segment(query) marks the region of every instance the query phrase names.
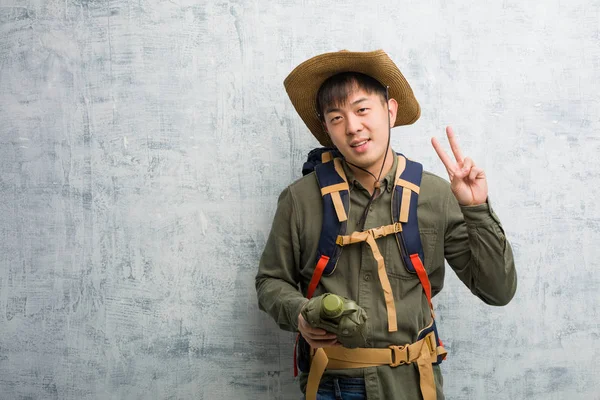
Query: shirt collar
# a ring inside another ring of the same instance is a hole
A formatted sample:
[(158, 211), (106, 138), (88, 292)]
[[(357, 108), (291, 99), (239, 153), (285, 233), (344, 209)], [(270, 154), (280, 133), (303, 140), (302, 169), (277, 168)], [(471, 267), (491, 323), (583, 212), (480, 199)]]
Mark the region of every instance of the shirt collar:
[[(385, 176), (382, 180), (381, 185), (382, 191), (386, 190), (391, 193), (395, 182), (395, 176), (398, 163), (398, 157), (395, 151), (392, 151), (393, 155), (393, 162), (392, 166), (390, 170)], [(362, 188), (362, 185), (355, 179), (355, 175), (346, 161), (342, 157), (342, 165), (348, 181), (350, 191), (352, 191), (356, 185)]]

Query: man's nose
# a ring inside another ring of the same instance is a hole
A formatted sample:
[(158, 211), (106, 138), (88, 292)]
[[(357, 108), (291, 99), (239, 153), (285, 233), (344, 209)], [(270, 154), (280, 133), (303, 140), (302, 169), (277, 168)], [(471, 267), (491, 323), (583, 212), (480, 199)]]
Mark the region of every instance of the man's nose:
[(348, 135), (355, 134), (361, 131), (362, 129), (362, 123), (359, 117), (355, 115), (351, 114), (347, 116), (346, 121), (347, 119), (346, 134)]

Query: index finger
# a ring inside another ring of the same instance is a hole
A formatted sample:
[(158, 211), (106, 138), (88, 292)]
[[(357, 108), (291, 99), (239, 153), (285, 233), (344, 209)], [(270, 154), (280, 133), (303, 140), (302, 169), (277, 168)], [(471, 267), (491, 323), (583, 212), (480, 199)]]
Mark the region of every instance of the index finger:
[(324, 336), (330, 333), (321, 328), (318, 328), (314, 327), (307, 323), (304, 327), (303, 326), (305, 332), (315, 336)]
[(431, 142), (434, 148), (440, 159), (446, 168), (448, 172), (449, 172), (454, 169), (453, 161), (451, 159), (446, 152), (445, 152), (437, 139), (438, 138), (432, 137)]
[(308, 330), (301, 331), (302, 335), (307, 339), (310, 339), (314, 341), (327, 341), (336, 339), (337, 335), (318, 328), (312, 328)]

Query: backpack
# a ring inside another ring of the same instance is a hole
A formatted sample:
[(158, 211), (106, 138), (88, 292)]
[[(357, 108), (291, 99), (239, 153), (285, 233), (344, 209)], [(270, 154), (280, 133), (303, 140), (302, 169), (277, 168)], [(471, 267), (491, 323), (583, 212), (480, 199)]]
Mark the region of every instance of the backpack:
[[(349, 187), (341, 162), (341, 155), (335, 148), (318, 148), (311, 151), (302, 169), (303, 176), (315, 172), (323, 200), (323, 218), (317, 253), (317, 263), (306, 294), (306, 298), (311, 298), (322, 276), (328, 276), (334, 273), (343, 246), (365, 241), (369, 244), (374, 256), (379, 253), (374, 239), (394, 233), (402, 256), (403, 263), (408, 272), (417, 274), (429, 303), (432, 319), (432, 323), (420, 331), (417, 340), (422, 339), (433, 331), (435, 335), (436, 345), (443, 348), (443, 344), (439, 338), (435, 322), (435, 317), (431, 300), (431, 286), (423, 263), (424, 255), (419, 232), (417, 214), (417, 207), (423, 168), (421, 164), (410, 160), (398, 153), (398, 164), (392, 197), (392, 210), (393, 224), (347, 235), (347, 215), (349, 208)], [(298, 374), (298, 369), (303, 372), (309, 372), (311, 348), (299, 333), (294, 351), (294, 376)], [(387, 297), (388, 309), (388, 327), (390, 331), (397, 331), (394, 300), (388, 283), (389, 295), (391, 299), (391, 309)], [(445, 353), (437, 356), (436, 364), (441, 363), (445, 357)], [(387, 278), (387, 274), (379, 275), (383, 286)]]

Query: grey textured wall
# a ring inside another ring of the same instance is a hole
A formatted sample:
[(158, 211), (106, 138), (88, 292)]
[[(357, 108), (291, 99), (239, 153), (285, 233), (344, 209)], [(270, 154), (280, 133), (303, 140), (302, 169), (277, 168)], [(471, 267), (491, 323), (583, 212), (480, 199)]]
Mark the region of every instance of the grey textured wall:
[(451, 355), (443, 368), (448, 399), (600, 399), (599, 261), (600, 225), (600, 3), (596, 1), (405, 1), (401, 2), (255, 1), (0, 0), (0, 399), (298, 399), (299, 391), (291, 376), (292, 334), (279, 331), (271, 320), (257, 309), (253, 280), (279, 192), (299, 175), (306, 152), (317, 144), (295, 114), (282, 88), (282, 79), (302, 60), (325, 51), (385, 49), (404, 71), (423, 107), (422, 119), (413, 126), (394, 129), (393, 146), (443, 176), (444, 170), (428, 141), (432, 134), (442, 138), (445, 124), (453, 124), (465, 151), (487, 170), (492, 199), (513, 244), (520, 278), (518, 295), (505, 309), (483, 306), (449, 271), (445, 290), (436, 299), (441, 331)]

